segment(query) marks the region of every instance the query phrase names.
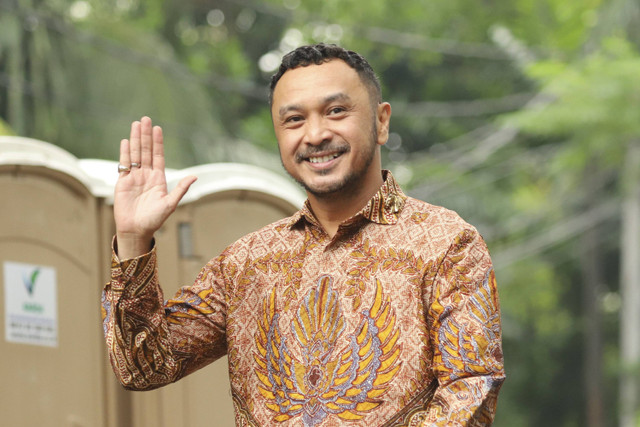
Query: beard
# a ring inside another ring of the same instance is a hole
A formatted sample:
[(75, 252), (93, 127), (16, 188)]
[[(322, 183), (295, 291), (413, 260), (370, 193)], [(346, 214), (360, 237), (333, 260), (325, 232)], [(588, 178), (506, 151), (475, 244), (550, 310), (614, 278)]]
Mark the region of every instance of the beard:
[[(351, 170), (338, 180), (323, 186), (313, 186), (294, 174), (286, 168), (281, 156), (281, 161), (286, 172), (299, 184), (304, 188), (306, 192), (320, 199), (326, 199), (340, 197), (348, 197), (358, 192), (361, 187), (361, 181), (368, 171), (374, 159), (378, 135), (376, 123), (374, 119), (370, 136), (370, 143)], [(327, 142), (311, 148), (296, 155), (296, 162), (299, 163), (305, 161), (304, 159), (315, 153), (322, 152), (326, 150), (338, 151), (342, 155), (350, 152), (351, 148), (347, 143), (341, 144), (336, 144), (331, 142)], [(318, 175), (328, 175), (333, 171), (329, 170), (320, 171)]]

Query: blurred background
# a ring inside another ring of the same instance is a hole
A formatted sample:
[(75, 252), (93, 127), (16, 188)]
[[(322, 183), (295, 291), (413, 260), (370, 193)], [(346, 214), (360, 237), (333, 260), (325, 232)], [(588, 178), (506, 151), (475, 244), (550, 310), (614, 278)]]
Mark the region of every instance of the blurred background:
[(164, 128), (168, 166), (178, 169), (216, 161), (254, 164), (282, 174), (269, 112), (266, 87), (283, 54), (304, 43), (334, 42), (364, 55), (382, 79), (383, 96), (393, 107), (390, 141), (383, 148), (384, 162), (411, 196), (456, 210), (479, 229), (493, 254), (500, 291), (507, 379), (500, 396), (496, 426), (640, 426), (640, 7), (637, 0), (401, 0), (164, 0), (0, 0), (0, 135), (25, 136), (53, 143), (80, 158), (117, 159), (120, 139), (127, 137), (130, 123), (146, 114)]

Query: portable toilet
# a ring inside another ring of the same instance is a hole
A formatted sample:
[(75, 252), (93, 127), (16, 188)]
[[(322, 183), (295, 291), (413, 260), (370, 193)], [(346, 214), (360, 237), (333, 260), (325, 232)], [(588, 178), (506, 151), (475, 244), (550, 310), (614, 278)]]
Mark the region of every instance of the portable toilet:
[(98, 307), (104, 271), (97, 227), (98, 200), (91, 193), (92, 179), (79, 168), (77, 159), (65, 151), (48, 143), (25, 138), (2, 136), (0, 140), (0, 199), (2, 203), (0, 226), (0, 262), (3, 270), (0, 276), (0, 328), (4, 336), (0, 341), (0, 376), (3, 380), (0, 403), (3, 425), (22, 426), (40, 426), (105, 427), (111, 424), (105, 404), (106, 396), (103, 341)]

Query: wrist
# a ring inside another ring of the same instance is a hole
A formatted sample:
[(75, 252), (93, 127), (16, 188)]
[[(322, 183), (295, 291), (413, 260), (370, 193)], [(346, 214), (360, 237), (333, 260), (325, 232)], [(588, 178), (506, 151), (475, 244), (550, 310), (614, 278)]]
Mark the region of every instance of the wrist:
[(131, 259), (148, 253), (152, 249), (153, 235), (148, 236), (128, 233), (116, 233), (116, 240), (114, 248), (116, 254), (120, 260)]

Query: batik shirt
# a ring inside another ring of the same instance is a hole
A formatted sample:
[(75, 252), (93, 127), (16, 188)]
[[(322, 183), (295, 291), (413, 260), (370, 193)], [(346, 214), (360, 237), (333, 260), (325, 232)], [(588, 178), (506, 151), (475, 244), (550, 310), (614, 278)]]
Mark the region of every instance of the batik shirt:
[(103, 293), (103, 317), (107, 345), (113, 369), (124, 387), (137, 390), (152, 389), (172, 382), (227, 354), (236, 421), (238, 426), (427, 426), (490, 425), (495, 413), (497, 395), (504, 378), (499, 307), (493, 268), (486, 246), (476, 230), (451, 211), (405, 196), (387, 171), (383, 185), (361, 212), (341, 224), (333, 239), (323, 229), (307, 204), (295, 215), (272, 224), (235, 242), (203, 268), (192, 286), (180, 289), (173, 299), (164, 302), (157, 278), (155, 250), (136, 259), (120, 261), (113, 253), (111, 279)]

